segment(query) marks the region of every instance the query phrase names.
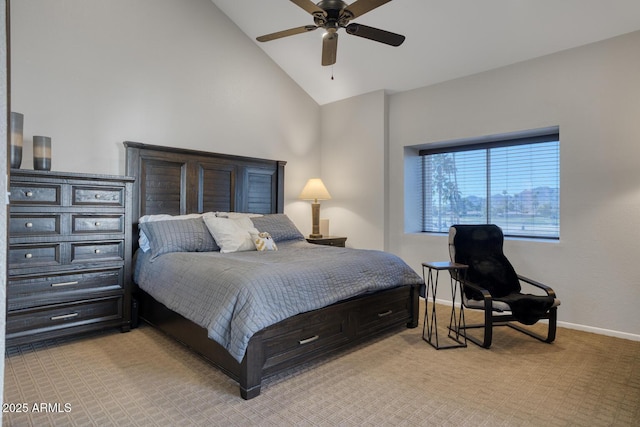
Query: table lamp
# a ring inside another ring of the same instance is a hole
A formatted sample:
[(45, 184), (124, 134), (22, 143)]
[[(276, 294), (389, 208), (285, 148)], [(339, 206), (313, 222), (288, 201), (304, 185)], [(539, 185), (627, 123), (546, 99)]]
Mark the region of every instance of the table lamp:
[(299, 196), (299, 199), (306, 200), (313, 200), (312, 205), (312, 232), (308, 237), (315, 238), (321, 238), (322, 236), (319, 229), (320, 207), (319, 200), (327, 200), (332, 198), (320, 178), (313, 178), (309, 179)]

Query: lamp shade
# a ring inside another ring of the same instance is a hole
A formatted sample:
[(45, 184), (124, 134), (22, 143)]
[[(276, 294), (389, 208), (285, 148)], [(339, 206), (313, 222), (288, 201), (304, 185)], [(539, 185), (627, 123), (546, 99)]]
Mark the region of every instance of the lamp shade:
[(313, 178), (309, 179), (299, 196), (299, 199), (308, 200), (325, 200), (332, 199), (327, 189), (323, 183), (320, 178)]

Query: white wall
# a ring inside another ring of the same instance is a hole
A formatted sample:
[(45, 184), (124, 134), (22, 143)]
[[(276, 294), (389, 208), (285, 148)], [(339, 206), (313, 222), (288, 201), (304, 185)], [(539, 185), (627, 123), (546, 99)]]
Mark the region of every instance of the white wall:
[(640, 297), (640, 274), (637, 267), (640, 248), (640, 114), (640, 32), (433, 86), (389, 96), (389, 142), (390, 186), (389, 247), (419, 272), (422, 260), (448, 260), (446, 236), (404, 234), (405, 146), (524, 130), (559, 125), (561, 142), (561, 237), (559, 242), (506, 241), (505, 250), (519, 272), (550, 284), (563, 302), (559, 310), (559, 320), (577, 327), (640, 340), (640, 311), (636, 308)]
[(310, 231), (308, 205), (295, 199), (307, 178), (320, 172), (319, 147), (320, 107), (276, 65), (209, 0), (55, 0), (22, 0), (12, 2), (12, 109), (25, 115), (25, 144), (23, 168), (32, 168), (31, 136), (36, 135), (52, 136), (52, 169), (64, 171), (125, 174), (124, 140), (288, 161), (285, 174), (285, 210), (303, 231)]
[(384, 245), (385, 205), (386, 200), (385, 187), (385, 94), (382, 90), (336, 102), (322, 107), (321, 156), (322, 178), (333, 199), (322, 202), (321, 217), (330, 220), (330, 234), (348, 236), (347, 247), (383, 249)]
[(30, 137), (41, 133), (53, 137), (53, 169), (81, 172), (124, 173), (124, 140), (286, 160), (286, 210), (305, 234), (310, 231), (310, 207), (296, 198), (308, 177), (322, 176), (334, 198), (322, 203), (322, 217), (330, 217), (332, 234), (348, 235), (350, 247), (386, 248), (403, 257), (418, 272), (422, 261), (447, 258), (445, 237), (404, 233), (405, 146), (558, 125), (561, 133), (561, 241), (554, 243), (507, 241), (506, 250), (519, 271), (551, 284), (564, 302), (558, 313), (561, 321), (598, 331), (640, 338), (640, 311), (634, 308), (640, 297), (640, 276), (635, 265), (640, 248), (640, 176), (636, 167), (640, 151), (640, 32), (442, 84), (386, 96), (380, 91), (319, 107), (208, 0), (21, 0), (12, 2), (13, 110), (25, 113), (25, 148), (23, 168), (31, 168)]

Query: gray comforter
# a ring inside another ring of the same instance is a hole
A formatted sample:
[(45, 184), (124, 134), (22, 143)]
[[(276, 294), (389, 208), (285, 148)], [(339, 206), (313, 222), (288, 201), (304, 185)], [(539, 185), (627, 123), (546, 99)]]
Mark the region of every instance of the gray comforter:
[(150, 256), (139, 252), (133, 278), (141, 288), (172, 310), (207, 329), (209, 337), (225, 347), (236, 360), (242, 360), (249, 341), (253, 334), (262, 329), (294, 315), (327, 306), (338, 301), (359, 295), (405, 284), (422, 284), (422, 278), (397, 256), (379, 251), (338, 248), (310, 244), (304, 241), (278, 242), (278, 251), (260, 252), (254, 251), (222, 254), (218, 252), (181, 252), (164, 254), (151, 261)]

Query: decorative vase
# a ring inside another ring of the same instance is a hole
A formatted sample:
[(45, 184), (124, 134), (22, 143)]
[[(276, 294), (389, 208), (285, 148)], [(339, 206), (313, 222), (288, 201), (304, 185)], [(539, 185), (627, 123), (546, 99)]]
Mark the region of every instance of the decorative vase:
[(49, 171), (51, 168), (51, 138), (46, 136), (33, 136), (33, 162), (35, 170), (42, 170)]
[(20, 168), (22, 160), (23, 138), (23, 131), (24, 115), (16, 112), (10, 112), (10, 134), (11, 138), (10, 147), (10, 168)]

